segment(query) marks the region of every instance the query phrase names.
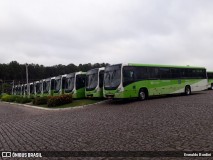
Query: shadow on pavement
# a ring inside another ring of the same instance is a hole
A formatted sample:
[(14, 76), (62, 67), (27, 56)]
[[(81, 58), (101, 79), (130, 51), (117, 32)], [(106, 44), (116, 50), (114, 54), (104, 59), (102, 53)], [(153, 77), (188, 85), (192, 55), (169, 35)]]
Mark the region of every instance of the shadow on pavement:
[[(135, 102), (139, 102), (141, 101), (136, 98), (132, 98), (134, 99), (111, 99), (105, 102), (105, 104), (109, 104), (109, 105), (113, 104), (114, 105), (121, 105)], [(146, 100), (145, 101), (149, 100), (160, 99), (172, 98), (177, 97), (183, 96), (184, 97), (188, 97), (184, 94), (170, 94), (166, 95), (162, 95), (152, 96), (150, 97)], [(194, 93), (193, 93), (189, 96), (192, 96), (206, 94), (205, 92), (196, 92)], [(143, 102), (142, 100), (141, 102)]]

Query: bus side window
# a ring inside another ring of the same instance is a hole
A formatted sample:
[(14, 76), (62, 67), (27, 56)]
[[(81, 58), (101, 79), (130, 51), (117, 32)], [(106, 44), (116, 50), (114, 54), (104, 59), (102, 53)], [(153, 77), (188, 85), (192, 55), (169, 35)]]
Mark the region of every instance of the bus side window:
[(134, 71), (124, 71), (124, 81), (134, 81)]
[(206, 71), (205, 69), (202, 69), (200, 74), (200, 78), (205, 79), (207, 78)]
[(147, 80), (149, 78), (149, 74), (148, 69), (147, 67), (135, 67), (134, 69), (135, 73), (134, 71), (135, 76), (134, 77), (136, 81), (145, 80)]
[(197, 78), (197, 73), (195, 72), (198, 72), (194, 69), (185, 69), (186, 77), (189, 78)]
[(159, 68), (160, 74), (161, 79), (170, 79), (171, 77), (171, 73), (170, 68)]
[(159, 68), (153, 67), (149, 67), (148, 69), (149, 75), (149, 79), (160, 79)]
[(203, 75), (205, 78), (206, 80), (207, 78), (207, 73), (205, 68), (203, 71), (204, 72)]
[(180, 69), (178, 68), (171, 68), (171, 77), (172, 79), (176, 79), (180, 78)]
[(181, 67), (180, 72), (180, 77), (182, 78), (186, 78), (187, 77), (186, 74), (186, 69), (182, 69)]
[(124, 67), (123, 70), (123, 79), (124, 77), (123, 81), (123, 85), (125, 86), (135, 81), (135, 73), (133, 68), (131, 67)]

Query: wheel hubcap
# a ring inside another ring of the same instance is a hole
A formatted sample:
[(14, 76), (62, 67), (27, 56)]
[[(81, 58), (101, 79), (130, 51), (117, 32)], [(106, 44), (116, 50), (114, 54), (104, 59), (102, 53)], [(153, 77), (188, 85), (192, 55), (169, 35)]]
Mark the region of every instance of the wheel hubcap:
[(188, 87), (186, 90), (187, 95), (188, 94), (190, 94), (190, 89)]
[(145, 99), (145, 93), (144, 92), (140, 92), (140, 95), (141, 99)]

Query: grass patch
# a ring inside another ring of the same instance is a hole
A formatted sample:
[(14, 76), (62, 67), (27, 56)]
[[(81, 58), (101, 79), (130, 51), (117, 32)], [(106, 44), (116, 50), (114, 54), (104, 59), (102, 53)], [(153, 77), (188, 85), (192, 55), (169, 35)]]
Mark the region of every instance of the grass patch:
[[(103, 100), (99, 100), (85, 99), (80, 99), (78, 100), (73, 100), (73, 102), (68, 104), (63, 105), (55, 107), (50, 107), (53, 108), (65, 108), (74, 107), (81, 106), (85, 105), (92, 104), (102, 101)], [(37, 106), (42, 107), (49, 108), (47, 105), (39, 105)]]

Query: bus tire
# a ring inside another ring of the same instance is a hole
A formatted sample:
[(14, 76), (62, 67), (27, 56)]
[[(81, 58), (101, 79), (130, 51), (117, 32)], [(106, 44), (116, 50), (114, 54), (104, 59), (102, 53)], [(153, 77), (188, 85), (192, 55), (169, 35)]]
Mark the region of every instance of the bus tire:
[(211, 90), (213, 90), (213, 82), (211, 85)]
[(186, 86), (185, 89), (185, 95), (191, 95), (191, 90), (190, 86)]
[(138, 94), (138, 99), (141, 101), (143, 101), (147, 99), (148, 98), (148, 94), (146, 89), (140, 89), (139, 93)]

